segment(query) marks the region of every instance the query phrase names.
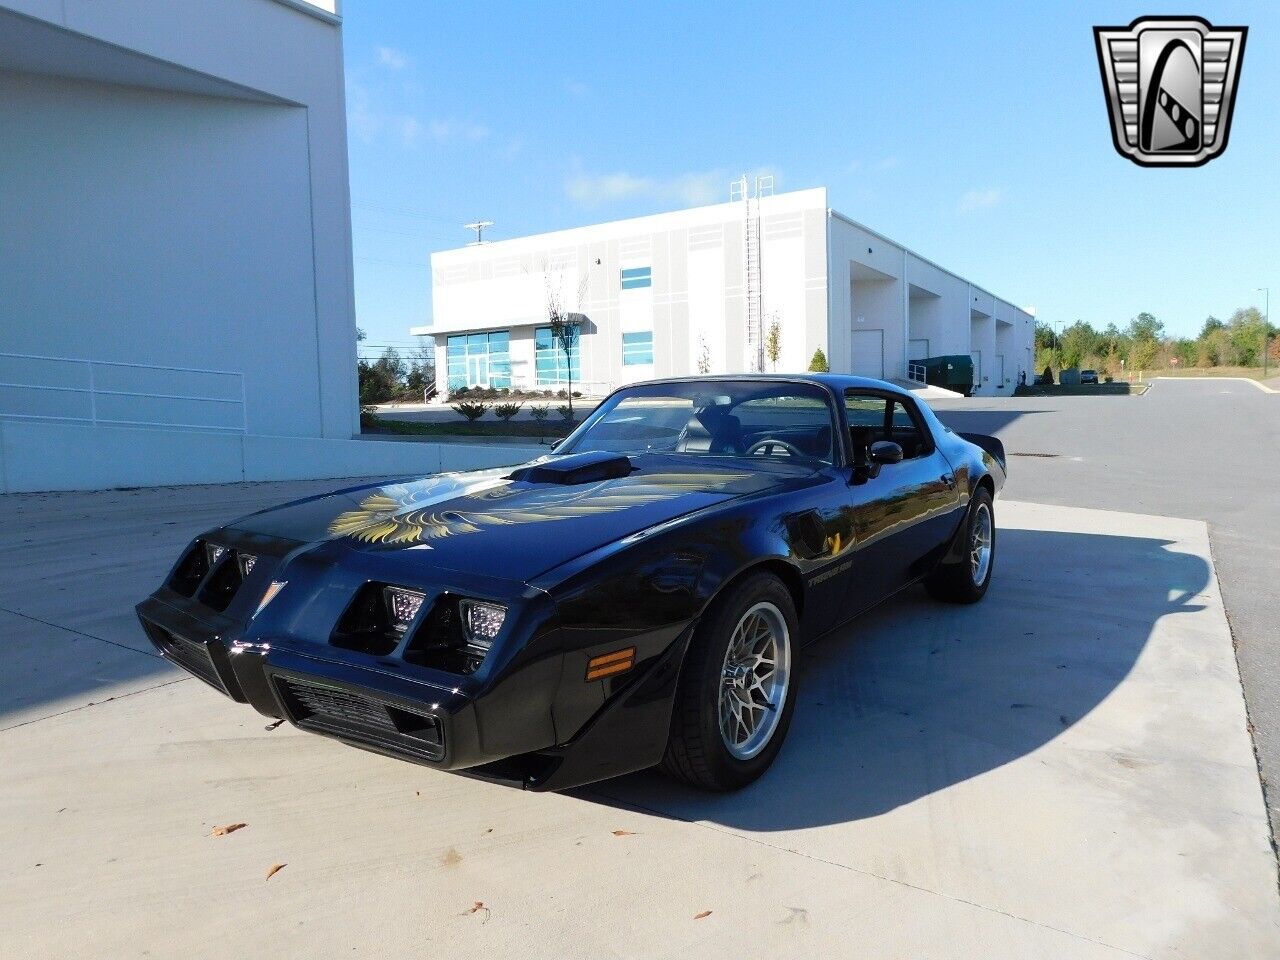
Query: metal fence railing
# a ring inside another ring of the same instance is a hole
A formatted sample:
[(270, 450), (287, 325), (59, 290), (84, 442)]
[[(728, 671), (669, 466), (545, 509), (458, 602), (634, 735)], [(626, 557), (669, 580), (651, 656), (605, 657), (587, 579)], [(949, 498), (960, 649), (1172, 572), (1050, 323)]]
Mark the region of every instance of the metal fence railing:
[(158, 428), (174, 428), (247, 433), (247, 411), (244, 377), (241, 372), (0, 352), (0, 418)]

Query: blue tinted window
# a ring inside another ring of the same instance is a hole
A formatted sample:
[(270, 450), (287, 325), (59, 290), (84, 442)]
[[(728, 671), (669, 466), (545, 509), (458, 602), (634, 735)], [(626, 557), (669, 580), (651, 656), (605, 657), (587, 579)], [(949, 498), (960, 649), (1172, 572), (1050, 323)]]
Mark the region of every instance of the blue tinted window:
[(498, 332), (451, 336), (446, 339), (447, 384), (450, 391), (465, 386), (486, 386), (494, 388), (510, 388), (511, 377), (508, 330)]
[(652, 268), (648, 267), (625, 268), (621, 272), (621, 289), (630, 289), (650, 287), (652, 283)]
[(554, 336), (550, 327), (540, 327), (535, 329), (535, 374), (536, 384), (542, 386), (553, 386), (566, 383), (570, 376), (575, 383), (579, 382), (581, 377), (579, 340), (575, 339), (571, 354), (571, 363), (567, 364), (564, 350)]
[(653, 335), (651, 331), (622, 333), (622, 361), (624, 365), (644, 365), (653, 363)]

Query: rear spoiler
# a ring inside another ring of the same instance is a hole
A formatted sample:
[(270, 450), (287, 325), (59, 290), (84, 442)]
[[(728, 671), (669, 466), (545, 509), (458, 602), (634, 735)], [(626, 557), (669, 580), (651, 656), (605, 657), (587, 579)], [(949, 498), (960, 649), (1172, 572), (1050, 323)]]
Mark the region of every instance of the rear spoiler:
[(993, 436), (975, 433), (958, 433), (961, 438), (979, 447), (992, 456), (998, 461), (1003, 469), (1007, 469), (1005, 449), (1002, 441)]

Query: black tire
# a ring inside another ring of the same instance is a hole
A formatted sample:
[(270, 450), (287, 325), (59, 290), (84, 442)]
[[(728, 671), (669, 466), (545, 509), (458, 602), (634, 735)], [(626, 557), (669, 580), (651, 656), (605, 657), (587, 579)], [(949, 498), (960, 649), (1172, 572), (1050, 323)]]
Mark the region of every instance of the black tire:
[[(985, 487), (980, 487), (971, 499), (962, 534), (965, 550), (963, 559), (957, 562), (940, 564), (925, 580), (925, 585), (931, 596), (938, 600), (951, 603), (970, 604), (978, 602), (985, 596), (994, 570), (996, 555), (996, 530), (992, 496)], [(989, 528), (989, 556), (980, 579), (976, 574), (971, 552), (973, 548), (975, 527), (981, 523), (984, 511)]]
[[(778, 578), (768, 573), (752, 574), (715, 600), (696, 631), (685, 659), (673, 709), (671, 728), (666, 753), (660, 765), (661, 772), (701, 789), (724, 792), (743, 788), (761, 776), (774, 761), (786, 736), (796, 701), (799, 642), (798, 623), (791, 594)], [(727, 653), (735, 631), (749, 613), (762, 610), (772, 617), (769, 607), (778, 612), (787, 627), (786, 682), (780, 695), (782, 708), (763, 748), (745, 760), (732, 754), (721, 731), (720, 700)]]

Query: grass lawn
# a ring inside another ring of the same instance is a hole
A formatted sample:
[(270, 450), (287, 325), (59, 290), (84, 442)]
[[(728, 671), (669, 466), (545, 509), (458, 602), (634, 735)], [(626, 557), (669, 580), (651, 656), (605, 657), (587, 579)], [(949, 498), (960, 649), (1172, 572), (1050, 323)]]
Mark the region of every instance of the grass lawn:
[(1171, 368), (1147, 372), (1150, 377), (1232, 377), (1252, 379), (1261, 381), (1280, 377), (1280, 364), (1272, 364), (1265, 370), (1261, 367), (1237, 367), (1225, 366), (1205, 368)]
[(1019, 388), (1015, 395), (1022, 396), (1079, 396), (1112, 395), (1117, 396), (1140, 395), (1146, 391), (1149, 385), (1144, 382), (1133, 382), (1117, 381), (1112, 383), (1068, 385), (1055, 384), (1049, 385), (1030, 385)]
[(578, 421), (568, 421), (558, 417), (541, 421), (524, 419), (507, 421), (492, 419), (469, 421), (462, 418), (445, 422), (410, 422), (374, 416), (362, 426), (362, 432), (368, 434), (387, 434), (431, 437), (440, 436), (489, 438), (503, 437), (551, 440), (565, 437), (576, 426)]

